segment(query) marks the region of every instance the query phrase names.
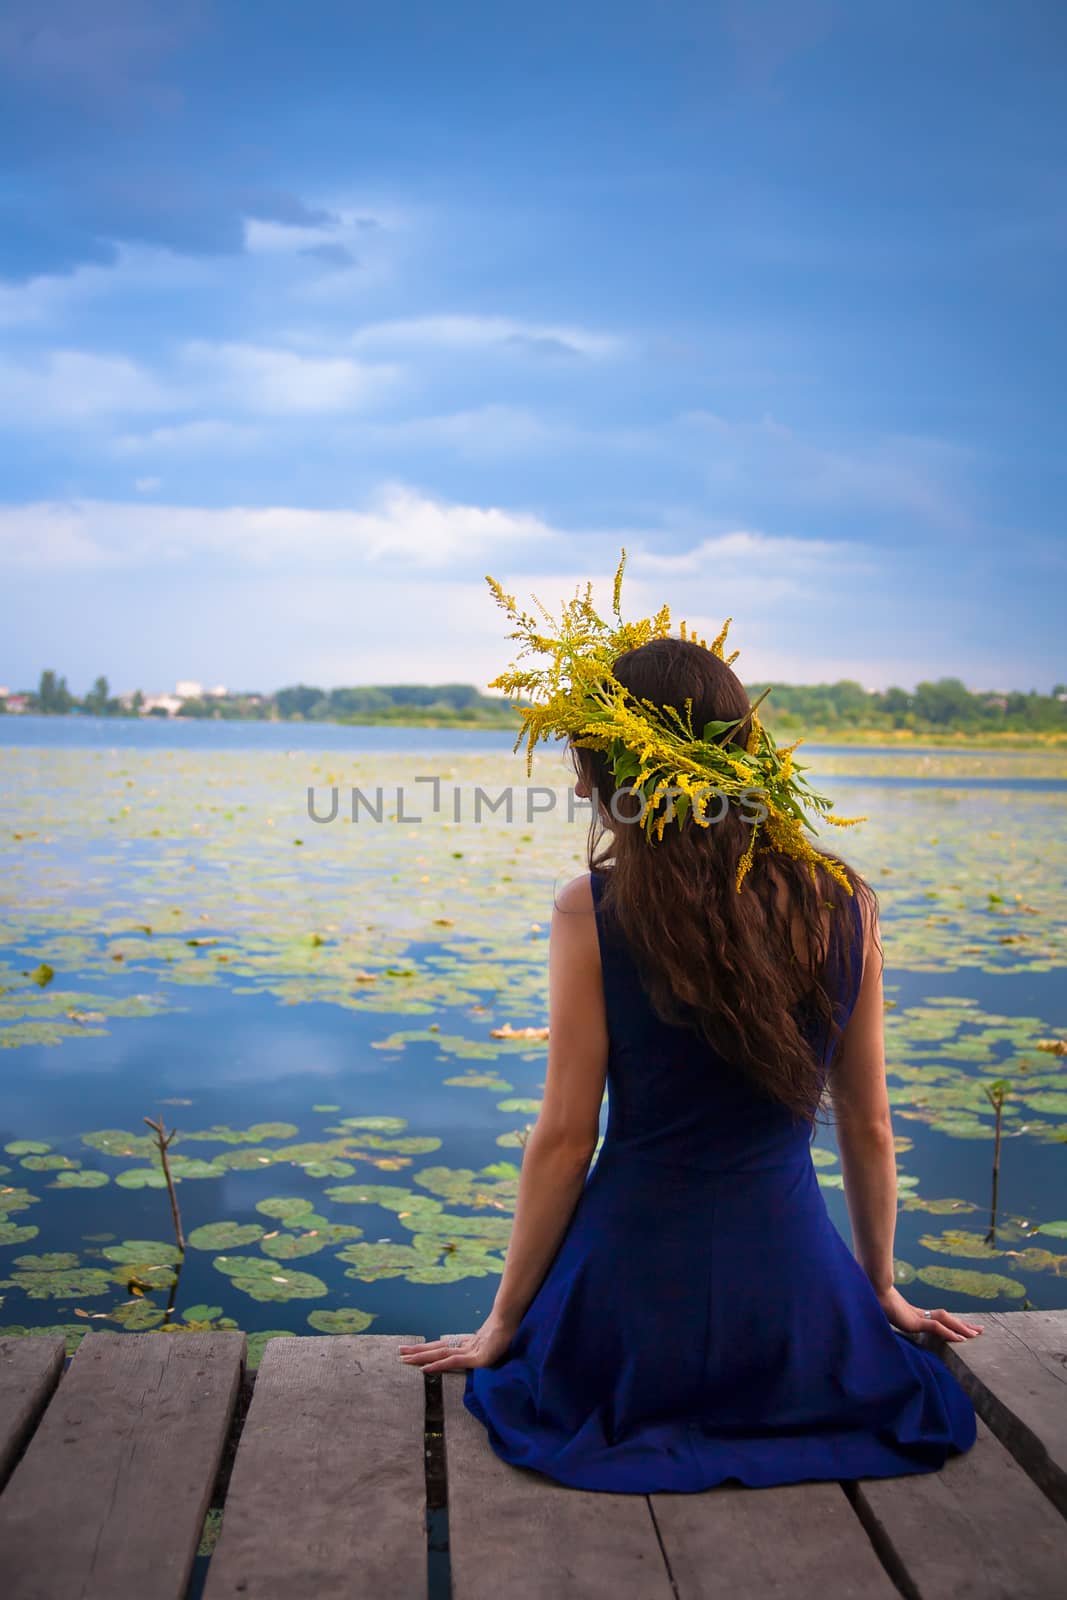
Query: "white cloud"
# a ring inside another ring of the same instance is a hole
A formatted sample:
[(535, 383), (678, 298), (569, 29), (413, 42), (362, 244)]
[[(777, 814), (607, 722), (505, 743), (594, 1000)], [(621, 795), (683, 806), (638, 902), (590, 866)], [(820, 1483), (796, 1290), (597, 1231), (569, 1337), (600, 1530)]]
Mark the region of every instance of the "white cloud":
[(397, 367), (362, 362), (348, 357), (315, 357), (264, 345), (193, 341), (182, 347), (181, 362), (193, 384), (211, 395), (216, 403), (228, 404), (242, 411), (279, 415), (348, 411), (365, 407), (394, 385), (399, 376)]
[(395, 366), (362, 362), (350, 356), (318, 356), (266, 345), (193, 341), (180, 348), (176, 370), (157, 373), (127, 357), (65, 349), (45, 350), (23, 358), (0, 358), (0, 415), (12, 424), (83, 425), (100, 418), (181, 411), (196, 413), (204, 421), (190, 421), (188, 428), (219, 428), (210, 415), (220, 409), (261, 416), (342, 415), (364, 410), (397, 385), (400, 374)]
[(61, 349), (42, 352), (31, 361), (0, 358), (0, 414), (10, 423), (81, 423), (93, 418), (131, 412), (158, 412), (174, 409), (180, 402), (173, 390), (135, 362), (124, 357)]
[(136, 296), (167, 294), (185, 295), (219, 282), (226, 269), (216, 258), (187, 257), (162, 248), (114, 241), (115, 259), (107, 264), (83, 263), (67, 274), (41, 274), (18, 284), (0, 284), (0, 325), (20, 328), (57, 322), (70, 313), (82, 314), (92, 300), (121, 294), (125, 302)]
[(551, 541), (555, 532), (534, 516), (499, 509), (435, 501), (403, 485), (385, 485), (367, 510), (317, 510), (293, 507), (205, 507), (90, 501), (0, 507), (0, 565), (30, 569), (179, 567), (207, 558), (249, 573), (264, 569), (298, 570), (326, 564), (339, 573), (402, 562), (402, 568), (443, 568), (484, 552), (515, 546), (526, 549)]
[(467, 459), (480, 460), (531, 454), (550, 448), (575, 448), (579, 438), (575, 430), (563, 428), (545, 420), (526, 408), (491, 404), (469, 410), (360, 425), (359, 442), (386, 449), (439, 448), (444, 446)]
[[(879, 552), (857, 541), (777, 536), (739, 529), (709, 538), (677, 554), (663, 554), (653, 550), (637, 550), (631, 567), (635, 575), (646, 579), (667, 579), (674, 592), (684, 591), (690, 613), (709, 595), (721, 596), (731, 609), (748, 608), (763, 612), (774, 606), (800, 602), (818, 604), (829, 592), (875, 580), (883, 568)], [(721, 618), (712, 631), (717, 633)]]
[(604, 359), (624, 353), (625, 343), (620, 337), (572, 325), (532, 323), (501, 316), (435, 315), (369, 324), (353, 335), (352, 346), (357, 349), (439, 348), (445, 350), (512, 350), (518, 352), (579, 355), (591, 359)]
[[(434, 501), (404, 486), (389, 486), (360, 511), (316, 511), (293, 507), (222, 508), (95, 502), (0, 508), (0, 562), (8, 643), (33, 663), (53, 659), (81, 682), (101, 671), (99, 640), (110, 640), (106, 669), (114, 681), (157, 688), (183, 676), (267, 688), (302, 679), (323, 684), (464, 680), (484, 685), (515, 656), (507, 618), (494, 606), (480, 574), (491, 571), (523, 605), (535, 594), (552, 612), (591, 576), (600, 613), (608, 615), (618, 545), (631, 551), (623, 586), (623, 615), (634, 620), (666, 604), (708, 639), (732, 616), (726, 651), (740, 650), (736, 670), (746, 684), (770, 680), (810, 683), (847, 677), (878, 687), (957, 672), (972, 686), (1031, 683), (1026, 651), (992, 660), (985, 635), (963, 643), (957, 625), (943, 626), (949, 597), (937, 590), (934, 567), (914, 552), (735, 531), (667, 551), (643, 533), (599, 530), (576, 539), (521, 513)], [(48, 571), (49, 607), (33, 606), (42, 570)]]
[(258, 427), (212, 418), (152, 428), (144, 432), (123, 434), (112, 440), (110, 448), (115, 455), (128, 457), (146, 454), (191, 455), (232, 454), (255, 449), (262, 442), (262, 432)]
[(244, 221), (244, 238), (245, 248), (249, 253), (270, 255), (299, 253), (301, 250), (336, 241), (336, 231), (331, 224), (311, 225), (299, 225), (247, 218)]
[(134, 483), (135, 491), (141, 494), (148, 494), (156, 492), (161, 486), (161, 479), (153, 476), (137, 478)]

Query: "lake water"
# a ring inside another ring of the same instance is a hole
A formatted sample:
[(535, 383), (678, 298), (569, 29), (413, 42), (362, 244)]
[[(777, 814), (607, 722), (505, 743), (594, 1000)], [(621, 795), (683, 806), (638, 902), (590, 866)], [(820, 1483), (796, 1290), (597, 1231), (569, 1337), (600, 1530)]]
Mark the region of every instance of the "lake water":
[[(508, 1234), (522, 1139), (536, 1112), (545, 1061), (543, 1041), (493, 1035), (544, 1024), (546, 937), (554, 889), (582, 867), (586, 814), (568, 807), (568, 774), (557, 752), (539, 754), (530, 780), (506, 732), (263, 724), (0, 717), (0, 1147), (0, 1331), (59, 1326), (73, 1340), (98, 1328), (236, 1324), (254, 1333), (369, 1330), (428, 1334), (472, 1328), (489, 1307)], [(886, 1047), (901, 1180), (897, 1278), (917, 1302), (962, 1307), (1067, 1307), (1067, 1066), (1055, 1046), (1067, 1037), (1064, 970), (1066, 756), (1048, 753), (811, 746), (800, 747), (816, 784), (871, 820), (833, 840), (878, 889), (886, 950)], [(161, 1115), (179, 1131), (171, 1150), (190, 1247), (176, 1279), (168, 1201), (142, 1118)], [(821, 1128), (814, 1151), (834, 1222), (849, 1236), (833, 1134)], [(989, 1230), (994, 1112), (984, 1088), (1006, 1081), (998, 1213)], [(479, 786), (493, 796), (513, 785), (512, 812), (474, 814)], [(350, 816), (353, 787), (381, 810)]]

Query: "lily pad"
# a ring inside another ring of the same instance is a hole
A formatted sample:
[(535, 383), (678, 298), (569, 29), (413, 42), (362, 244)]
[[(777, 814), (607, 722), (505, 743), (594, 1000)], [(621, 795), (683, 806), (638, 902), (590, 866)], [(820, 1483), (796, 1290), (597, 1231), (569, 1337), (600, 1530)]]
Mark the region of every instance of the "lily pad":
[[(212, 1162), (178, 1156), (170, 1158), (171, 1175), (176, 1183), (186, 1180), (220, 1178), (224, 1176), (224, 1169)], [(141, 1168), (128, 1169), (118, 1174), (113, 1181), (121, 1187), (133, 1189), (144, 1188), (166, 1188), (166, 1181), (161, 1166), (155, 1165)]]
[[(261, 1248), (265, 1255), (277, 1260), (290, 1260), (315, 1254), (323, 1250), (332, 1241), (316, 1230), (305, 1234), (280, 1232), (274, 1237), (261, 1239)], [(357, 1229), (353, 1232), (358, 1236), (362, 1231)]]
[(361, 1203), (382, 1205), (392, 1209), (398, 1209), (416, 1198), (414, 1192), (399, 1185), (380, 1185), (372, 1183), (334, 1186), (326, 1190), (327, 1196), (336, 1202), (347, 1204)]
[(129, 1332), (147, 1332), (159, 1328), (166, 1320), (165, 1311), (147, 1299), (139, 1298), (120, 1306), (110, 1313), (111, 1320), (117, 1321)]
[(319, 1298), (327, 1293), (326, 1285), (317, 1277), (288, 1268), (280, 1270), (279, 1263), (262, 1258), (239, 1256), (218, 1256), (213, 1263), (215, 1268), (230, 1278), (236, 1288), (260, 1302), (278, 1302), (298, 1299)]
[(109, 1185), (110, 1179), (106, 1173), (96, 1170), (72, 1170), (66, 1169), (57, 1173), (50, 1187), (57, 1188), (79, 1188), (83, 1189), (103, 1187)]
[(965, 1214), (974, 1212), (978, 1209), (976, 1205), (965, 1200), (948, 1198), (938, 1199), (928, 1199), (915, 1195), (908, 1195), (901, 1201), (902, 1209), (908, 1211), (921, 1211), (935, 1215)]
[(291, 1337), (289, 1330), (266, 1330), (252, 1333), (247, 1335), (246, 1367), (251, 1371), (257, 1370), (262, 1358), (267, 1343), (272, 1339), (278, 1337)]
[(431, 1153), (441, 1148), (442, 1140), (437, 1136), (410, 1136), (388, 1137), (374, 1133), (362, 1133), (354, 1132), (348, 1141), (363, 1150), (370, 1149), (410, 1155)]
[(114, 1292), (112, 1274), (105, 1270), (80, 1266), (76, 1255), (63, 1252), (43, 1254), (18, 1257), (10, 1279), (0, 1283), (0, 1287), (18, 1286), (32, 1299), (92, 1297)]
[(269, 1147), (256, 1146), (249, 1148), (233, 1148), (225, 1149), (213, 1155), (211, 1159), (213, 1166), (224, 1170), (241, 1171), (258, 1171), (275, 1163), (279, 1153)]
[(487, 1089), (499, 1092), (508, 1092), (513, 1086), (494, 1073), (486, 1072), (468, 1072), (462, 1075), (446, 1078), (444, 1082), (446, 1086), (476, 1089)]
[(1014, 1299), (1024, 1298), (1026, 1292), (1022, 1283), (1003, 1275), (959, 1268), (925, 1266), (918, 1269), (917, 1277), (927, 1285), (970, 1298), (985, 1299), (1007, 1298)]
[(256, 1210), (270, 1217), (283, 1220), (294, 1218), (304, 1211), (311, 1212), (314, 1208), (313, 1200), (292, 1196), (269, 1197), (256, 1203)]
[(977, 1233), (958, 1230), (947, 1230), (937, 1235), (925, 1234), (920, 1237), (919, 1243), (923, 1248), (938, 1253), (958, 1257), (978, 1259), (992, 1259), (1002, 1253), (994, 1246), (987, 1243), (983, 1235)]
[(163, 1190), (168, 1186), (161, 1168), (144, 1167), (127, 1169), (115, 1176), (114, 1182), (124, 1189), (158, 1188)]
[(462, 1238), (472, 1238), (504, 1246), (510, 1240), (513, 1224), (509, 1216), (464, 1216), (441, 1211), (437, 1213), (416, 1213), (407, 1218), (398, 1215), (398, 1219), (406, 1229), (424, 1236), (439, 1236), (443, 1239)]
[(128, 1240), (118, 1244), (105, 1247), (102, 1252), (105, 1258), (116, 1263), (143, 1266), (171, 1266), (181, 1261), (182, 1254), (174, 1242)]
[(309, 1313), (307, 1320), (309, 1325), (319, 1332), (329, 1334), (358, 1334), (364, 1332), (376, 1317), (377, 1313), (368, 1313), (352, 1307), (335, 1310), (318, 1309)]
[(36, 1226), (30, 1225), (21, 1226), (7, 1221), (0, 1221), (0, 1246), (11, 1246), (30, 1241), (39, 1234), (39, 1230)]
[(81, 1142), (90, 1148), (107, 1155), (117, 1157), (150, 1158), (157, 1154), (157, 1144), (155, 1138), (122, 1130), (106, 1129), (81, 1135)]
[(5, 1338), (51, 1336), (64, 1338), (66, 1345), (66, 1355), (73, 1355), (89, 1330), (86, 1326), (75, 1324), (61, 1324), (57, 1325), (35, 1326), (14, 1325), (0, 1326), (0, 1338)]
[(42, 1254), (27, 1254), (16, 1258), (15, 1265), (21, 1269), (46, 1272), (69, 1270), (78, 1266), (79, 1259), (76, 1254), (68, 1252), (49, 1252)]
[(222, 1221), (197, 1227), (188, 1235), (187, 1242), (193, 1249), (219, 1251), (239, 1247), (261, 1239), (264, 1229), (256, 1223), (243, 1224), (231, 1221)]
[[(406, 1119), (390, 1116), (365, 1116), (342, 1119), (342, 1126), (347, 1129), (364, 1130), (386, 1134), (401, 1134), (408, 1125)], [(324, 1315), (324, 1313), (315, 1313), (312, 1315)], [(335, 1110), (338, 1108), (325, 1108)]]
[(429, 1247), (416, 1241), (409, 1245), (386, 1242), (362, 1242), (351, 1245), (339, 1252), (339, 1259), (349, 1264), (346, 1271), (346, 1276), (368, 1282), (407, 1276), (411, 1272), (432, 1263), (440, 1253), (438, 1240), (430, 1240)]
[(257, 1145), (268, 1139), (291, 1139), (299, 1133), (298, 1126), (285, 1122), (262, 1122), (243, 1130), (236, 1130), (226, 1125), (218, 1125), (203, 1130), (183, 1131), (180, 1136), (182, 1140), (240, 1144), (245, 1143)]
[(478, 1208), (492, 1207), (499, 1210), (513, 1211), (518, 1188), (518, 1170), (503, 1162), (499, 1167), (506, 1173), (514, 1172), (514, 1176), (495, 1177), (490, 1175), (493, 1169), (483, 1169), (481, 1173), (468, 1169), (451, 1169), (444, 1167), (423, 1168), (415, 1176), (415, 1182), (452, 1203)]

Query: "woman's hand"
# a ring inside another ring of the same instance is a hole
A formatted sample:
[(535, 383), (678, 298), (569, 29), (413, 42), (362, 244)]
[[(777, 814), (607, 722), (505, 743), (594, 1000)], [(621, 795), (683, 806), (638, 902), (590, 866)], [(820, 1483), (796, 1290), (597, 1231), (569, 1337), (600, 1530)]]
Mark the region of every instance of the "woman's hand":
[(475, 1334), (459, 1336), (463, 1342), (457, 1346), (450, 1345), (445, 1338), (417, 1345), (400, 1345), (399, 1351), (402, 1361), (421, 1367), (424, 1372), (442, 1372), (456, 1369), (492, 1366), (506, 1354), (515, 1332), (515, 1326), (506, 1324), (499, 1319), (491, 1316)]
[(887, 1293), (878, 1295), (879, 1301), (891, 1325), (908, 1334), (927, 1332), (947, 1342), (959, 1342), (981, 1334), (982, 1328), (942, 1309), (932, 1310), (929, 1317), (909, 1303), (896, 1288), (891, 1288)]

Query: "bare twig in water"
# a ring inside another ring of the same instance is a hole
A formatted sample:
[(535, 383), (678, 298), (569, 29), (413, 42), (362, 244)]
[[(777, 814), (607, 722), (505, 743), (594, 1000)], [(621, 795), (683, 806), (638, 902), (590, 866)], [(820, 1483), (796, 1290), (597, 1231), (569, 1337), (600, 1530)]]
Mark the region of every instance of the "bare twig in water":
[(1010, 1084), (1005, 1080), (999, 1079), (990, 1085), (983, 1085), (983, 1091), (994, 1109), (995, 1115), (995, 1139), (992, 1178), (992, 1189), (990, 1225), (985, 1242), (990, 1245), (995, 1245), (998, 1202), (999, 1172), (1002, 1126), (1003, 1103), (1010, 1092)]
[(176, 1243), (183, 1256), (186, 1246), (175, 1185), (168, 1158), (168, 1149), (177, 1132), (176, 1128), (167, 1133), (162, 1115), (156, 1120), (145, 1117), (144, 1122), (155, 1134), (165, 1180), (169, 1195)]

